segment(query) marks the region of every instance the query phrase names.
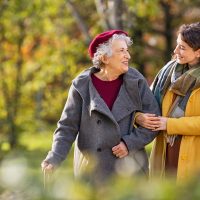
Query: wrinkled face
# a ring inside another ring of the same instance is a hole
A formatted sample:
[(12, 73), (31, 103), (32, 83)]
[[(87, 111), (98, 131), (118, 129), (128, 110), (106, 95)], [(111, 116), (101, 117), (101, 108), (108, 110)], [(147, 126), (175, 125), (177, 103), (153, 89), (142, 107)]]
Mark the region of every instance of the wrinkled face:
[(104, 63), (106, 68), (108, 68), (110, 72), (111, 71), (119, 75), (124, 73), (128, 71), (128, 64), (131, 57), (130, 56), (128, 49), (128, 47), (125, 41), (123, 40), (114, 40), (112, 43), (112, 55), (109, 57), (107, 57)]
[(188, 63), (191, 66), (197, 64), (199, 61), (200, 53), (200, 49), (196, 50), (196, 51), (191, 48), (188, 44), (181, 39), (181, 35), (179, 33), (177, 40), (177, 45), (174, 51), (175, 55), (176, 55), (176, 59), (179, 64), (184, 64)]

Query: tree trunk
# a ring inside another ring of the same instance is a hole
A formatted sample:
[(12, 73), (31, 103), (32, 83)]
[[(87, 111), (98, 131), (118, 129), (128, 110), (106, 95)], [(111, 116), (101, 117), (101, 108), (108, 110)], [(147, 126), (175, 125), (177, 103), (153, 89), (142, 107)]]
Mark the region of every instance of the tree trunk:
[(123, 30), (123, 21), (122, 16), (124, 11), (124, 7), (123, 2), (122, 0), (114, 0), (116, 1), (110, 0), (95, 0), (97, 12), (99, 13), (99, 16), (101, 20), (103, 29), (105, 30), (112, 29), (119, 29)]
[(112, 29), (111, 28), (111, 26), (109, 20), (107, 8), (105, 0), (95, 0), (96, 8), (100, 18), (101, 24), (104, 30)]
[(85, 38), (86, 43), (88, 44), (90, 41), (91, 40), (87, 26), (82, 18), (78, 12), (76, 8), (73, 3), (69, 0), (66, 0), (67, 7), (69, 8), (74, 18), (75, 19), (80, 30), (83, 34)]
[(164, 31), (165, 40), (166, 46), (164, 56), (165, 62), (169, 61), (169, 59), (170, 61), (172, 56), (173, 50), (173, 44), (172, 46), (173, 40), (173, 29), (172, 25), (173, 15), (171, 13), (171, 6), (169, 1), (169, 3), (164, 1), (162, 1), (160, 2), (163, 9), (165, 18), (164, 23), (165, 30)]
[[(8, 126), (8, 141), (10, 145), (11, 149), (17, 146), (17, 142), (18, 134), (16, 120), (17, 118), (20, 101), (21, 95), (22, 75), (23, 57), (21, 49), (22, 47), (25, 36), (25, 29), (24, 22), (20, 21), (18, 24), (21, 31), (19, 32), (21, 33), (17, 46), (17, 54), (18, 59), (15, 66), (16, 68), (16, 79), (13, 78), (14, 91), (12, 93), (9, 89), (8, 83), (4, 80), (1, 80), (1, 84), (3, 97), (5, 104), (6, 111), (7, 115), (7, 119), (6, 119)], [(0, 69), (2, 76), (5, 74), (2, 66)], [(2, 30), (2, 36), (4, 33), (2, 28)]]
[(114, 24), (116, 29), (120, 29), (123, 30), (123, 21), (122, 16), (124, 12), (124, 10), (123, 1), (121, 0), (116, 0), (114, 1), (113, 10), (113, 17), (115, 20), (114, 19)]

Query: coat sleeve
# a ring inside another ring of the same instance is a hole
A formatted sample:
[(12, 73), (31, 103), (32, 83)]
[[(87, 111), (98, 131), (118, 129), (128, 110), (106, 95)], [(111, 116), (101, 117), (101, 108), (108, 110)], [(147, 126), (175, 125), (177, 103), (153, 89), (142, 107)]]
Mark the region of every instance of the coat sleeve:
[(192, 136), (196, 135), (200, 136), (200, 116), (192, 116), (190, 117), (172, 118), (168, 118), (167, 123), (167, 134), (172, 135), (176, 134), (176, 135), (180, 134), (181, 135), (185, 135)]
[[(129, 150), (129, 151), (142, 149), (143, 148), (148, 144), (157, 136), (158, 132), (155, 132), (145, 128), (138, 126), (137, 128), (133, 126), (132, 131), (130, 134), (123, 136), (122, 140), (125, 142)], [(160, 115), (160, 110), (157, 102), (147, 83), (144, 79), (143, 79), (138, 82), (138, 84), (139, 92), (142, 105), (142, 109), (138, 111), (140, 112), (147, 113), (153, 113), (157, 115)]]
[(60, 119), (57, 124), (57, 128), (54, 133), (53, 139), (52, 148), (49, 152), (45, 160), (46, 161), (54, 165), (59, 165), (66, 157), (70, 150), (72, 145), (76, 138), (79, 128), (81, 115), (82, 103), (82, 99), (80, 95), (76, 90), (73, 85), (70, 88), (67, 100)]

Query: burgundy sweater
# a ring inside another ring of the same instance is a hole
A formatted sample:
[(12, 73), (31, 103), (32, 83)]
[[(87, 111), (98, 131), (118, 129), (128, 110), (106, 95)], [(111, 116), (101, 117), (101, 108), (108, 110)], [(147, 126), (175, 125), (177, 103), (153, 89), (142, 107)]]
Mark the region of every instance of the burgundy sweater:
[(92, 75), (92, 81), (96, 89), (101, 97), (105, 102), (111, 111), (112, 109), (112, 107), (116, 99), (118, 94), (123, 81), (123, 76), (121, 76), (118, 78), (112, 81), (103, 81), (98, 78), (93, 74)]

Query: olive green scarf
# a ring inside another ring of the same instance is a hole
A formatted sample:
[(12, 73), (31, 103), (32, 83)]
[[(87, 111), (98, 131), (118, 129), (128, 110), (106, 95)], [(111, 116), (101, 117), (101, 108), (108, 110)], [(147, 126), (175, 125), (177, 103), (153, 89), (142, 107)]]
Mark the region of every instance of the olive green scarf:
[[(185, 112), (185, 108), (190, 95), (193, 90), (199, 88), (200, 86), (200, 64), (198, 64), (190, 68), (187, 64), (183, 65), (179, 64), (175, 61), (170, 61), (167, 65), (163, 67), (160, 72), (157, 76), (153, 84), (153, 92), (160, 105), (161, 106), (163, 98), (166, 93), (168, 89), (170, 90), (177, 95), (169, 111), (167, 116), (172, 118), (176, 118), (183, 117)], [(168, 143), (172, 146), (176, 137), (176, 135), (166, 135), (166, 139)]]
[(166, 93), (168, 89), (172, 91), (176, 94), (181, 96), (185, 96), (188, 91), (196, 89), (200, 87), (200, 63), (196, 65), (191, 68), (189, 68), (188, 64), (183, 65), (179, 64), (175, 61), (170, 61), (162, 68), (156, 77), (152, 85), (152, 91), (154, 94), (159, 104), (161, 105), (162, 103), (163, 98)]

